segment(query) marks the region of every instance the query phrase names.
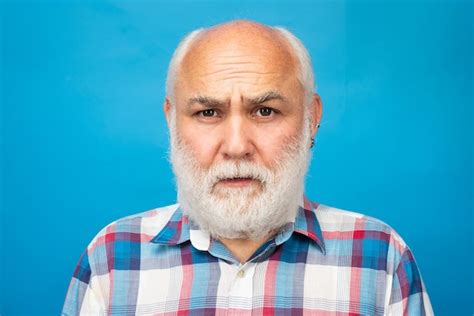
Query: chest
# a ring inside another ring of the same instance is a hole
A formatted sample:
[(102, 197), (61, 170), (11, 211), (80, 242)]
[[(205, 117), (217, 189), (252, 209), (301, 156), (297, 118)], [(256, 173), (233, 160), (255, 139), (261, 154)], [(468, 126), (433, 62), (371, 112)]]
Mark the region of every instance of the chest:
[(111, 278), (110, 305), (111, 311), (125, 309), (144, 315), (153, 315), (166, 313), (189, 312), (193, 314), (220, 314), (224, 315), (263, 314), (334, 314), (351, 312), (355, 314), (382, 314), (386, 303), (386, 289), (390, 281), (384, 271), (340, 265), (340, 262), (307, 261), (301, 262), (290, 262), (272, 257), (265, 261), (240, 265), (220, 260), (215, 260), (176, 265), (169, 264), (137, 271), (119, 270), (112, 271)]

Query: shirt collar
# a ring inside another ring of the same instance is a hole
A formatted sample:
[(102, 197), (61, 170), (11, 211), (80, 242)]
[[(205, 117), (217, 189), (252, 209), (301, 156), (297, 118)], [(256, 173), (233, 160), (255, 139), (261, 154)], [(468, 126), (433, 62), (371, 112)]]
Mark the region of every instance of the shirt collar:
[(162, 229), (150, 242), (161, 244), (170, 245), (175, 245), (180, 244), (189, 240), (190, 238), (190, 226), (189, 222), (188, 217), (183, 214), (181, 207), (178, 207), (166, 224)]
[(326, 253), (324, 240), (319, 222), (317, 218), (316, 212), (319, 205), (318, 203), (309, 201), (304, 195), (302, 205), (299, 209), (294, 223), (294, 232), (305, 236), (309, 238), (315, 242), (320, 248), (323, 254)]
[[(194, 247), (200, 250), (207, 251), (209, 248), (211, 239), (209, 234), (206, 230), (201, 230), (189, 221), (188, 217), (184, 215), (182, 210), (179, 206), (162, 230), (150, 241), (154, 243), (169, 245), (175, 245), (183, 243), (190, 240)], [(276, 244), (281, 244), (291, 237), (293, 232), (307, 237), (316, 243), (325, 255), (325, 246), (322, 233), (316, 213), (319, 204), (310, 201), (304, 196), (300, 207), (299, 208), (294, 223), (289, 223), (275, 238)]]

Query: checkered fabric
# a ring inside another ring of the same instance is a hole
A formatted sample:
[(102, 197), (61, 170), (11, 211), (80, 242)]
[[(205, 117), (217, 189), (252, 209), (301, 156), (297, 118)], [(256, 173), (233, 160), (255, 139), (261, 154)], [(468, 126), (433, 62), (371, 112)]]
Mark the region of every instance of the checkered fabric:
[(73, 275), (62, 311), (63, 315), (158, 315), (297, 315), (301, 314), (332, 315), (433, 315), (431, 305), (412, 253), (405, 243), (395, 231), (380, 221), (360, 214), (344, 211), (310, 202), (305, 199), (298, 211), (295, 222), (289, 224), (273, 239), (262, 245), (246, 263), (240, 264), (224, 245), (190, 223), (178, 205), (156, 209), (113, 222), (97, 234), (81, 257)]

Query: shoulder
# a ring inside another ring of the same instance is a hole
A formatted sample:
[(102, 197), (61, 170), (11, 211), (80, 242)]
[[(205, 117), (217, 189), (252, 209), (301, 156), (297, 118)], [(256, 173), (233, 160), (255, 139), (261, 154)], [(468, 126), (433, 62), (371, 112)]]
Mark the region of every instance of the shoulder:
[(324, 205), (319, 205), (315, 211), (326, 245), (334, 251), (339, 252), (341, 247), (345, 249), (350, 248), (353, 254), (364, 257), (371, 257), (392, 263), (385, 267), (392, 272), (409, 249), (406, 243), (398, 233), (390, 226), (384, 222), (376, 218), (359, 213), (336, 208)]
[(376, 218), (356, 212), (341, 209), (321, 204), (316, 208), (316, 215), (321, 226), (322, 231), (334, 232), (335, 231), (346, 232), (350, 231), (355, 232), (377, 232), (390, 235), (398, 241), (401, 245), (406, 246), (406, 244), (397, 232), (390, 226), (386, 223)]
[(178, 208), (178, 204), (175, 204), (167, 206), (153, 209), (124, 217), (112, 222), (99, 231), (89, 244), (87, 248), (89, 255), (101, 249), (101, 246), (108, 244), (117, 242), (140, 243), (149, 242), (161, 231)]
[[(373, 279), (377, 279), (377, 287), (382, 283), (386, 288), (385, 306), (389, 308), (388, 313), (403, 314), (407, 312), (406, 306), (410, 306), (410, 310), (414, 313), (419, 308), (417, 313), (425, 311), (432, 315), (432, 309), (419, 270), (412, 252), (400, 235), (390, 226), (381, 220), (355, 212), (343, 210), (323, 205), (316, 207), (315, 213), (319, 222), (328, 254), (327, 259), (332, 265), (335, 257), (338, 264), (351, 267), (351, 273), (366, 277), (372, 273), (384, 272)], [(358, 269), (364, 269), (364, 274), (360, 273)], [(361, 277), (363, 281), (369, 281)]]

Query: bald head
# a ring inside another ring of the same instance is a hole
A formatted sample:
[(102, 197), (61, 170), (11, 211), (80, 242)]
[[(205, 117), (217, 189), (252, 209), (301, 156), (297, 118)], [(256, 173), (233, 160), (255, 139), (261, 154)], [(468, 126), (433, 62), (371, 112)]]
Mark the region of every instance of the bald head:
[(251, 67), (256, 66), (255, 71), (276, 71), (287, 76), (294, 76), (300, 83), (305, 93), (306, 103), (311, 99), (314, 87), (314, 78), (309, 55), (303, 45), (295, 36), (285, 29), (271, 27), (255, 22), (243, 20), (239, 20), (222, 24), (206, 29), (199, 29), (186, 36), (176, 50), (170, 63), (167, 80), (166, 91), (167, 97), (173, 102), (176, 89), (184, 79), (183, 74), (202, 74), (202, 66), (207, 66), (206, 72), (219, 71), (219, 63), (233, 62), (246, 63)]
[(203, 37), (207, 35), (209, 39), (216, 36), (225, 36), (236, 37), (240, 36), (253, 39), (260, 38), (265, 38), (269, 40), (277, 40), (278, 34), (274, 28), (255, 22), (247, 20), (237, 20), (213, 26), (202, 31)]
[(200, 63), (205, 63), (212, 64), (217, 58), (230, 59), (242, 58), (242, 62), (252, 62), (252, 59), (266, 64), (272, 63), (279, 66), (288, 74), (292, 74), (296, 75), (296, 70), (298, 66), (298, 62), (292, 51), (290, 46), (282, 36), (275, 30), (257, 23), (245, 21), (237, 21), (216, 26), (202, 32), (190, 46), (183, 58), (182, 62), (178, 70), (178, 77), (183, 72), (189, 68), (193, 68)]
[[(207, 46), (211, 49), (216, 49), (225, 46), (231, 49), (236, 47), (243, 48), (245, 47), (261, 49), (261, 53), (264, 55), (268, 52), (275, 52), (285, 54), (287, 58), (292, 59), (294, 54), (291, 47), (281, 33), (275, 29), (255, 22), (247, 21), (234, 21), (218, 25), (202, 31), (191, 46), (188, 52), (189, 53), (194, 49), (201, 49)], [(297, 62), (295, 58), (293, 61)]]

